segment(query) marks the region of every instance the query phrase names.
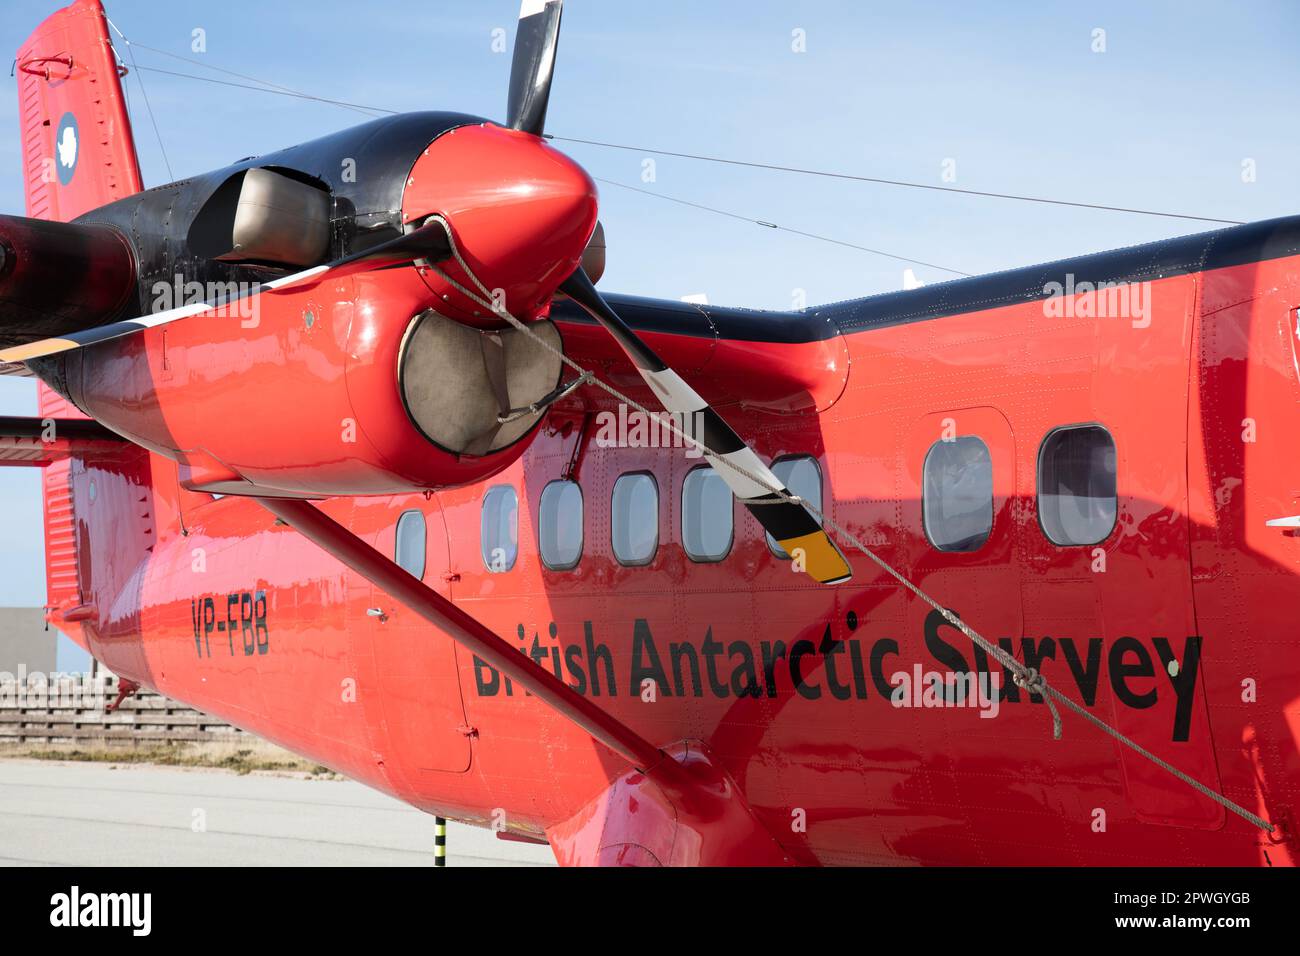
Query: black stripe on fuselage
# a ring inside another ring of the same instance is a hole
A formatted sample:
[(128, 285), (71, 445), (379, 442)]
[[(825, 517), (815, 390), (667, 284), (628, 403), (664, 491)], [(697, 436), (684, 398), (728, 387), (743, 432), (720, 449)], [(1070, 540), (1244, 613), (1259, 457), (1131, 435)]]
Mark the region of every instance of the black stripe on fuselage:
[[(798, 312), (758, 311), (612, 294), (604, 296), (626, 323), (638, 333), (660, 333), (732, 340), (793, 344), (823, 341), (836, 336), (1047, 299), (1051, 282), (1065, 284), (1069, 275), (1075, 284), (1141, 282), (1300, 255), (1300, 216), (1263, 221), (964, 279), (824, 305)], [(572, 301), (558, 300), (551, 314), (558, 322), (592, 322)]]

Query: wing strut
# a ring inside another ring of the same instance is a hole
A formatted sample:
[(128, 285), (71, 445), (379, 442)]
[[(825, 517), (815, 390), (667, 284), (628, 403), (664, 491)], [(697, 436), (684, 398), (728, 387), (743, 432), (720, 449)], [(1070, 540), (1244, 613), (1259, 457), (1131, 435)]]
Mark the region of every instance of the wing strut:
[(308, 539), (440, 629), (589, 733), (592, 737), (633, 764), (647, 776), (685, 783), (679, 763), (553, 675), (463, 610), (413, 576), (307, 501), (288, 498), (254, 498), (258, 503)]
[(479, 656), (634, 766), (615, 775), (609, 786), (572, 818), (547, 824), (547, 837), (561, 863), (640, 865), (788, 865), (793, 862), (748, 804), (739, 785), (699, 740), (683, 740), (661, 750), (580, 694), (469, 615), (308, 502), (297, 498), (253, 498), (279, 519)]

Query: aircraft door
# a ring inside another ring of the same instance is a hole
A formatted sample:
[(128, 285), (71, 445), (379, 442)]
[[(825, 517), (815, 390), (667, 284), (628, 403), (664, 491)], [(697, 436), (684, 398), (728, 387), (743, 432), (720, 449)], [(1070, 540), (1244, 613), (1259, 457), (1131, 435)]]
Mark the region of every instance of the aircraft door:
[[(457, 644), (421, 617), (360, 576), (350, 575), (349, 611), (358, 669), (358, 703), (365, 708), (373, 745), (390, 776), (409, 773), (411, 786), (418, 786), (418, 778), (427, 771), (465, 772), (470, 765), (471, 749), (457, 669)], [(410, 495), (397, 497), (357, 498), (352, 531), (442, 595), (450, 599), (449, 552), (445, 523), (437, 498)]]
[[(1210, 787), (1219, 790), (1220, 780), (1206, 702), (1202, 643), (1225, 638), (1220, 629), (1201, 634), (1194, 605), (1187, 474), (1190, 346), (1197, 299), (1195, 280), (1150, 297), (1150, 325), (1130, 328), (1122, 323), (1103, 332), (1126, 336), (1117, 361), (1099, 365), (1093, 395), (1099, 418), (1113, 437), (1117, 501), (1114, 530), (1098, 547), (1066, 550), (1089, 552), (1086, 566), (1100, 596), (1106, 645), (1105, 665), (1110, 701), (1100, 714), (1134, 741)], [(1214, 830), (1224, 824), (1225, 810), (1127, 747), (1117, 747), (1125, 784), (1137, 818), (1146, 823)], [(1137, 394), (1130, 389), (1136, 375), (1149, 384)]]
[[(1147, 293), (1142, 316), (1102, 318), (1079, 328), (1067, 356), (1058, 342), (1052, 391), (1024, 409), (1021, 493), (1027, 505), (1021, 522), (1026, 654), (1032, 648), (1048, 681), (1137, 743), (1213, 789), (1220, 783), (1205, 701), (1199, 637), (1193, 603), (1187, 481), (1188, 365), (1197, 286), (1190, 278)], [(1114, 819), (1130, 818), (1143, 823), (1214, 829), (1223, 824), (1224, 810), (1128, 747), (1097, 736), (1099, 732), (1064, 714), (1065, 735), (1083, 737), (1078, 748), (1056, 758), (1059, 773), (1095, 774), (1098, 761), (1119, 763), (1125, 801), (1121, 807), (1098, 796), (1081, 797), (1068, 813), (1083, 820), (1102, 808)]]

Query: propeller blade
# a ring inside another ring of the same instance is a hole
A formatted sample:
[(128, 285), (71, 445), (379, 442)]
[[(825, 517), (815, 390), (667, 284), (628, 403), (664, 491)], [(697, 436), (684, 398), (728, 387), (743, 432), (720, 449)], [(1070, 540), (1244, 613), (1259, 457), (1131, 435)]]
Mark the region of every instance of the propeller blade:
[[(379, 268), (422, 260), (434, 262), (450, 258), (451, 249), (445, 228), (440, 222), (426, 222), (426, 224), (406, 234), (344, 257), (334, 262), (318, 268), (338, 274), (338, 270), (361, 271), (350, 268), (358, 264), (364, 264), (367, 269)], [(276, 281), (282, 283), (281, 288), (291, 284), (288, 278)]]
[[(821, 583), (832, 584), (849, 580), (852, 570), (843, 554), (822, 528), (820, 522), (803, 504), (786, 500), (772, 489), (780, 489), (787, 496), (790, 492), (720, 415), (650, 348), (601, 296), (581, 267), (559, 288), (613, 335), (667, 411), (685, 420), (685, 416), (699, 416), (703, 424), (702, 433), (691, 436), (711, 450), (704, 455), (719, 475), (764, 528), (788, 554), (803, 550), (805, 572)], [(744, 474), (728, 467), (728, 463), (742, 469)]]
[(332, 262), (263, 283), (247, 295), (218, 300), (199, 302), (134, 318), (0, 350), (0, 364), (23, 362), (121, 337), (235, 304), (247, 298), (264, 293), (281, 291), (329, 276), (338, 277), (423, 260), (440, 261), (451, 256), (451, 249), (445, 230), (440, 223), (430, 223), (411, 232)]
[(522, 0), (514, 49), (509, 89), (506, 126), (539, 136), (543, 133), (557, 51), (563, 0)]

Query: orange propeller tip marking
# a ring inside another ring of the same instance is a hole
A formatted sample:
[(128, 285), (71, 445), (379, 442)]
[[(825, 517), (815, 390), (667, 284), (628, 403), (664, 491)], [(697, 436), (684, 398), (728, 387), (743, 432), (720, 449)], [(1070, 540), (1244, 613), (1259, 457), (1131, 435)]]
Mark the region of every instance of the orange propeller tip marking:
[(778, 542), (786, 553), (793, 555), (798, 548), (804, 552), (804, 569), (808, 575), (823, 584), (832, 584), (841, 583), (850, 579), (852, 575), (852, 568), (838, 548), (823, 530)]
[(47, 339), (10, 348), (0, 352), (0, 363), (17, 363), (77, 348), (79, 343), (66, 339)]

